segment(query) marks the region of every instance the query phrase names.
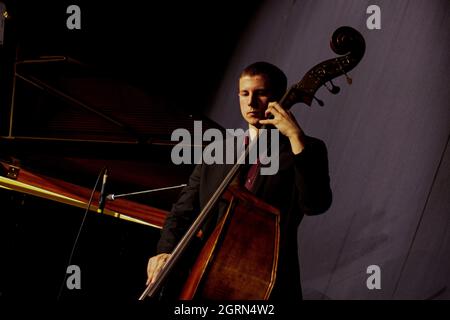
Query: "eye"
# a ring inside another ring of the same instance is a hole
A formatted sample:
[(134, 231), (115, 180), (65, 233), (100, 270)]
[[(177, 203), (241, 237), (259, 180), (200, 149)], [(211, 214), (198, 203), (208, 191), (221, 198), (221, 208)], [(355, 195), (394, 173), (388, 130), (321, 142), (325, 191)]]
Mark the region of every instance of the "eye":
[(237, 94), (240, 96), (248, 96), (249, 94), (249, 92), (247, 91), (241, 91)]
[(260, 97), (264, 97), (268, 96), (268, 91), (266, 89), (263, 89), (256, 91), (255, 94)]

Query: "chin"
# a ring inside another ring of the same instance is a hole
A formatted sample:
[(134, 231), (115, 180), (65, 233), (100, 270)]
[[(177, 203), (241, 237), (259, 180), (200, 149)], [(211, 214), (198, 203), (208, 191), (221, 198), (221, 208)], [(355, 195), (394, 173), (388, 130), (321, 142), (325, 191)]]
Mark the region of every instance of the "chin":
[(246, 121), (247, 119), (247, 123), (251, 125), (256, 127), (260, 126), (259, 121), (261, 119), (250, 118), (249, 120), (247, 117)]
[(260, 121), (251, 121), (253, 122), (248, 122), (249, 124), (258, 129), (260, 129), (262, 126), (263, 125), (258, 122)]

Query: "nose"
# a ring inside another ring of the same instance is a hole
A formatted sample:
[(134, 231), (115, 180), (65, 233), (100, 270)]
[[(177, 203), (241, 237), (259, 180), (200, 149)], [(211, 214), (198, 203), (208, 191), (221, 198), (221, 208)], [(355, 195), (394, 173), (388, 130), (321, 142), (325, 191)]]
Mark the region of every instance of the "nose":
[(258, 101), (256, 95), (252, 94), (250, 94), (249, 97), (248, 102), (248, 106), (252, 107), (253, 108), (257, 108), (258, 106)]

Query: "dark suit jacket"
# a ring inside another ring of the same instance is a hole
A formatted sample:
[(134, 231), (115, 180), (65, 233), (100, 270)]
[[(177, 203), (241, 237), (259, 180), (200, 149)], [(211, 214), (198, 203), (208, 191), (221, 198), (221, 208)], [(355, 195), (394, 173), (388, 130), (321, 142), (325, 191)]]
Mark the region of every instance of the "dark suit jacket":
[[(288, 139), (280, 135), (279, 170), (275, 175), (259, 175), (255, 182), (254, 191), (255, 195), (280, 210), (280, 247), (277, 276), (271, 299), (290, 299), (297, 300), (301, 299), (300, 273), (298, 259), (297, 236), (297, 229), (304, 214), (313, 215), (325, 212), (331, 206), (332, 196), (329, 180), (327, 152), (326, 146), (321, 140), (307, 136), (304, 150), (298, 155), (293, 155)], [(184, 188), (177, 202), (173, 205), (172, 209), (165, 222), (157, 249), (158, 253), (170, 253), (184, 234), (197, 215), (207, 202), (230, 168), (230, 165), (209, 165), (201, 164), (196, 167), (190, 177), (188, 186)], [(212, 229), (217, 219), (213, 221), (209, 220), (203, 228), (207, 232)], [(222, 212), (219, 205), (219, 217)]]

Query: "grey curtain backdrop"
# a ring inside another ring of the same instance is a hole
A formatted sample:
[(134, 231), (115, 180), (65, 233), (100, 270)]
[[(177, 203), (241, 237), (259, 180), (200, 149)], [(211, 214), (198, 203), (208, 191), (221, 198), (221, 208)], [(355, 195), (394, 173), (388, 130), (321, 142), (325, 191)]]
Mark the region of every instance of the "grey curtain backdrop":
[[(291, 84), (299, 81), (307, 70), (316, 64), (335, 55), (329, 48), (329, 39), (335, 29), (345, 24), (359, 30), (365, 38), (367, 46), (365, 58), (350, 74), (354, 83), (348, 86), (343, 76), (334, 82), (341, 87), (341, 93), (335, 96), (322, 87), (316, 95), (326, 103), (324, 107), (297, 104), (292, 109), (304, 131), (325, 141), (328, 147), (334, 203), (326, 214), (314, 217), (306, 217), (299, 229), (299, 253), (305, 299), (450, 299), (450, 149), (449, 145), (450, 123), (449, 93), (450, 73), (450, 0), (398, 0), (392, 1), (330, 0), (272, 0), (266, 2), (253, 21), (236, 49), (209, 111), (209, 116), (226, 128), (245, 127), (239, 112), (237, 93), (237, 78), (241, 69), (254, 61), (263, 60), (274, 63), (285, 71)], [(369, 30), (365, 24), (369, 16), (366, 12), (368, 5), (378, 5), (381, 10), (381, 30)], [(365, 283), (370, 276), (366, 268), (371, 265), (378, 265), (381, 271), (381, 289), (369, 290)]]

